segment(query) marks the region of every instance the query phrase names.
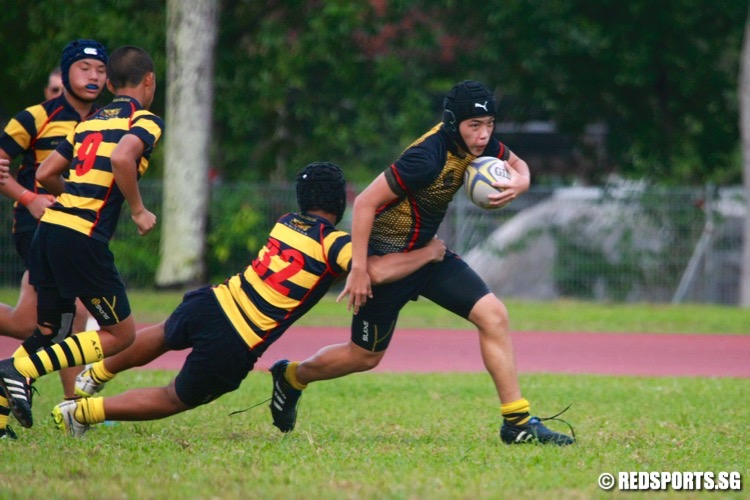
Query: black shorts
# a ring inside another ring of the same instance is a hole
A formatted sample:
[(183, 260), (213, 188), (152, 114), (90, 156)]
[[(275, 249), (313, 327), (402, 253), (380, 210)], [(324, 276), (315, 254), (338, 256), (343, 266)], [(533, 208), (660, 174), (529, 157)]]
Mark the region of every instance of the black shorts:
[(209, 286), (185, 294), (182, 302), (165, 322), (165, 344), (172, 350), (192, 349), (176, 378), (175, 384), (176, 394), (186, 406), (195, 407), (209, 402), (229, 392), (236, 390), (252, 369), (258, 357), (246, 344), (227, 319)]
[(388, 347), (394, 331), (399, 312), (409, 300), (415, 300), (420, 296), (427, 298), (444, 308), (466, 319), (477, 301), (489, 293), (489, 289), (482, 279), (462, 259), (448, 250), (443, 261), (426, 265), (410, 275), (399, 281), (372, 287), (373, 295), (352, 319), (351, 338), (352, 342), (368, 350), (376, 352), (383, 351)]
[(30, 250), (29, 282), (40, 290), (46, 288), (44, 295), (56, 294), (72, 302), (78, 297), (101, 326), (116, 324), (130, 316), (131, 311), (124, 283), (115, 265), (114, 257), (107, 244), (89, 237), (76, 231), (52, 224), (41, 223), (34, 235)]
[(29, 257), (31, 242), (34, 235), (34, 231), (24, 231), (26, 232), (13, 233), (13, 237), (16, 251), (21, 258), (24, 263), (25, 268), (29, 270)]

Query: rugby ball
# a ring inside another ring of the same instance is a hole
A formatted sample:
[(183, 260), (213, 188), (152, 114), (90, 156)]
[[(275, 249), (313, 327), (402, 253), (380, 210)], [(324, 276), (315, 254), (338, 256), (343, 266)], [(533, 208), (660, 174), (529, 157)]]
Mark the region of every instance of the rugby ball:
[(494, 209), (501, 208), (507, 204), (500, 206), (490, 206), (489, 203), (488, 195), (496, 193), (501, 190), (491, 185), (492, 183), (502, 179), (509, 179), (510, 175), (506, 166), (506, 162), (495, 157), (485, 156), (474, 159), (467, 167), (464, 176), (464, 185), (469, 199), (476, 205), (484, 209)]

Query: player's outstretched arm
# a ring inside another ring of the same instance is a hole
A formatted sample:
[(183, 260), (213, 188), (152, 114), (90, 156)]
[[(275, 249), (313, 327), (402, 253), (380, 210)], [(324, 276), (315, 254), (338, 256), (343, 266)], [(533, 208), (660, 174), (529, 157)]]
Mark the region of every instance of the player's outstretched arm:
[(401, 253), (393, 253), (382, 256), (370, 256), (368, 259), (368, 271), (372, 283), (377, 285), (388, 283), (399, 280), (413, 273), (420, 268), (429, 263), (442, 261), (445, 255), (446, 249), (445, 243), (440, 239), (435, 237), (428, 244), (421, 248), (407, 252)]

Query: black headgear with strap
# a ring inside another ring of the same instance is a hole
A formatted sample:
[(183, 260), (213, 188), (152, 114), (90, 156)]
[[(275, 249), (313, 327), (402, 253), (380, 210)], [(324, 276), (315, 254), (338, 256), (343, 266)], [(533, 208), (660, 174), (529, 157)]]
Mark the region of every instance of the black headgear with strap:
[(308, 165), (297, 174), (296, 185), (297, 202), (301, 211), (306, 211), (320, 209), (335, 215), (337, 224), (341, 221), (346, 207), (346, 184), (343, 172), (337, 165), (329, 162), (316, 162)]
[(467, 149), (459, 131), (459, 124), (466, 119), (481, 116), (494, 116), (496, 112), (496, 100), (493, 93), (481, 83), (476, 81), (466, 80), (455, 85), (447, 94), (444, 99), (443, 123), (444, 129), (462, 148)]
[(80, 60), (89, 58), (98, 60), (102, 62), (106, 65), (108, 60), (108, 55), (104, 46), (100, 43), (94, 40), (80, 39), (71, 42), (63, 49), (60, 66), (63, 85), (69, 92), (73, 93), (69, 81), (69, 70), (73, 63)]

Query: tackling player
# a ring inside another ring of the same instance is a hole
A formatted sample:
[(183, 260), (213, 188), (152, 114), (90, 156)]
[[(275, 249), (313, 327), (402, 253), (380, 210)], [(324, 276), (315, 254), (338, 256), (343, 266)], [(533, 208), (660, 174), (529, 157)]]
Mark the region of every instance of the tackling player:
[[(299, 212), (283, 215), (271, 230), (266, 245), (244, 271), (213, 287), (205, 287), (189, 292), (167, 320), (139, 331), (134, 343), (123, 351), (94, 364), (77, 378), (76, 387), (83, 400), (62, 402), (51, 413), (58, 427), (72, 436), (82, 436), (91, 424), (113, 421), (149, 420), (163, 418), (198, 407), (238, 388), (265, 350), (326, 294), (330, 286), (350, 270), (351, 244), (349, 234), (334, 228), (343, 215), (346, 204), (345, 180), (340, 168), (334, 164), (321, 162), (308, 165), (297, 175), (296, 188)], [(164, 387), (136, 388), (112, 397), (89, 397), (100, 391), (104, 383), (126, 369), (147, 364), (169, 350), (192, 349), (176, 378)], [(419, 250), (373, 260), (370, 267), (374, 282), (398, 279), (426, 264), (443, 259), (445, 248), (440, 240), (435, 239)]]

